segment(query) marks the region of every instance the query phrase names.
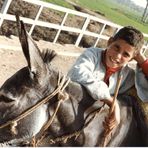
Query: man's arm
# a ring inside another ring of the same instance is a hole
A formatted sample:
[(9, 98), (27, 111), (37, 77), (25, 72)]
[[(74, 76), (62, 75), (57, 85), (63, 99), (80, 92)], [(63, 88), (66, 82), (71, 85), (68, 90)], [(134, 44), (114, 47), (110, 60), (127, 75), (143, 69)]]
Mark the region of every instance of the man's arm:
[[(101, 49), (95, 48), (88, 48), (90, 49), (86, 49), (84, 53), (78, 58), (76, 62), (71, 69), (68, 74), (68, 75), (71, 79), (71, 80), (79, 83), (85, 87), (88, 91), (88, 92), (93, 98), (97, 100), (98, 99), (109, 99), (111, 97), (109, 91), (108, 87), (105, 82), (97, 80), (94, 76), (93, 73), (97, 65), (99, 70), (99, 65), (101, 56)], [(98, 61), (98, 57), (99, 59), (99, 64)], [(99, 49), (100, 51), (98, 51)]]
[(138, 53), (137, 54), (134, 59), (136, 60), (138, 64), (137, 63), (136, 74), (136, 80), (135, 84), (137, 91), (137, 93), (140, 99), (143, 101), (147, 102), (148, 100), (148, 59), (147, 59), (142, 51), (142, 50)]

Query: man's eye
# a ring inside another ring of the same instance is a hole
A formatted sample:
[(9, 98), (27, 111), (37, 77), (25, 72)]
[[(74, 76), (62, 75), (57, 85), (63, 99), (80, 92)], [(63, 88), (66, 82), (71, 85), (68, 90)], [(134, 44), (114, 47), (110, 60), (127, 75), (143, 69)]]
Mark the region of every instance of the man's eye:
[(129, 57), (131, 56), (127, 53), (124, 53), (124, 57)]
[(115, 50), (117, 52), (119, 52), (119, 49), (115, 47), (114, 51)]
[(114, 49), (117, 53), (120, 49), (121, 48), (117, 45), (116, 46), (115, 44)]

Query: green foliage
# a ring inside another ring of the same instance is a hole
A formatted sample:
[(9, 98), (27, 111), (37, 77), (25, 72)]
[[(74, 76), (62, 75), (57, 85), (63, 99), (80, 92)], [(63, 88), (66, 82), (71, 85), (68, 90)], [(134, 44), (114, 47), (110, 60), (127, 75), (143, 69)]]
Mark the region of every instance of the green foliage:
[(63, 0), (41, 0), (43, 1), (51, 3), (62, 6), (67, 8), (74, 9), (73, 6)]

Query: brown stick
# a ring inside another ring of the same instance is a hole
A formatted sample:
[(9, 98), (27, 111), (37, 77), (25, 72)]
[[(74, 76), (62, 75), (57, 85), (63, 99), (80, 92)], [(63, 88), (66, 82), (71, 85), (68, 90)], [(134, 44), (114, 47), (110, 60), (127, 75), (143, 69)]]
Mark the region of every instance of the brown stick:
[[(114, 109), (115, 105), (115, 101), (116, 101), (120, 86), (122, 79), (122, 74), (121, 76), (120, 72), (118, 77), (116, 86), (114, 95), (111, 107), (110, 106), (110, 110), (108, 116), (110, 116)], [(113, 129), (109, 130), (108, 129), (104, 129), (102, 143), (101, 141), (101, 146), (104, 147), (106, 146), (108, 141), (108, 137), (109, 137)]]
[(112, 113), (115, 105), (115, 101), (116, 101), (119, 90), (122, 79), (122, 75), (119, 74), (118, 81), (117, 79), (117, 84), (115, 89), (115, 93), (113, 98), (112, 105), (110, 111), (110, 113)]

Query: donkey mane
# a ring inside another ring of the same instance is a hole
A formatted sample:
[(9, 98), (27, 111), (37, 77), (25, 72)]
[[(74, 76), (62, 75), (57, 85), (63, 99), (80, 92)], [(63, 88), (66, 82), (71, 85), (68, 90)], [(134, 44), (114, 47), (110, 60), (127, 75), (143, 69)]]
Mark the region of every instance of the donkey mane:
[(57, 54), (54, 50), (50, 49), (46, 48), (48, 49), (43, 50), (43, 52), (41, 54), (42, 58), (45, 64), (46, 63), (50, 63), (57, 55)]

